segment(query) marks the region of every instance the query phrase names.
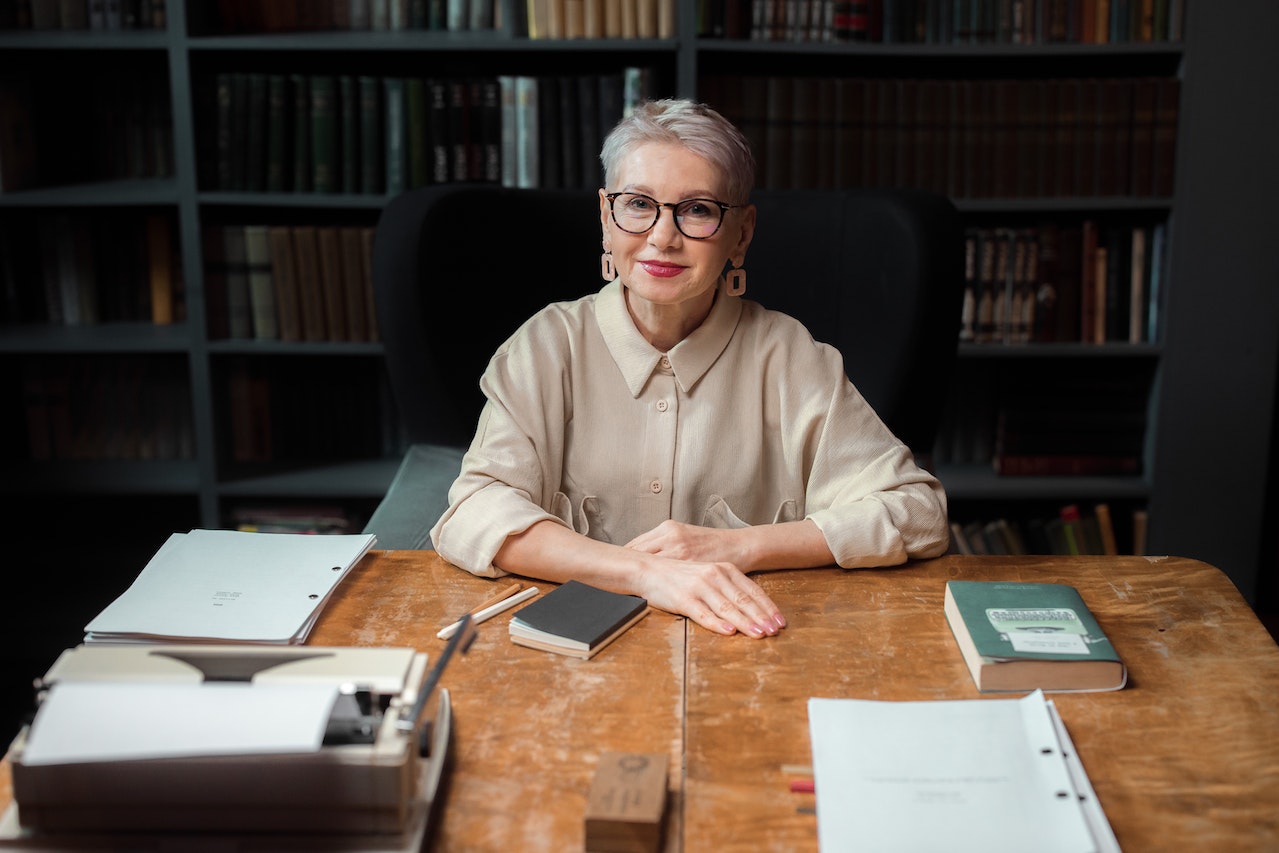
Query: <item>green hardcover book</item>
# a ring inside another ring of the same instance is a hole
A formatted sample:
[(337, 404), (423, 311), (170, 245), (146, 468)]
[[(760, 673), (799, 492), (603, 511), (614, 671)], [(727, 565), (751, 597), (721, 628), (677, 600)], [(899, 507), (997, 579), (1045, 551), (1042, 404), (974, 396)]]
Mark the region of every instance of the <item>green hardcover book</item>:
[(975, 683), (980, 692), (1019, 692), (1035, 690), (1081, 692), (1119, 690), (1127, 683), (1126, 668), (1075, 587), (1063, 584), (992, 581), (948, 581), (946, 586), (944, 612)]
[(384, 190), (389, 195), (399, 194), (407, 188), (408, 174), (407, 125), (407, 103), (405, 78), (383, 78), (385, 173)]
[(332, 193), (338, 191), (340, 177), (337, 79), (333, 76), (318, 75), (311, 78), (310, 95), (310, 114), (312, 175), (311, 190), (317, 193)]

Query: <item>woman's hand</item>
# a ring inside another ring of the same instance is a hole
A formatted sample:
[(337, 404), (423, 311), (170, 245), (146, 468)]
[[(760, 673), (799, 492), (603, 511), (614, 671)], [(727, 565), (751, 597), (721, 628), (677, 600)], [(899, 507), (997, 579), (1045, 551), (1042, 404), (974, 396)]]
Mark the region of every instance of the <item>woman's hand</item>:
[(758, 585), (731, 563), (691, 561), (659, 557), (656, 562), (644, 568), (638, 576), (639, 594), (653, 606), (666, 611), (683, 614), (709, 630), (727, 635), (739, 632), (757, 638), (772, 636), (785, 627), (785, 620), (778, 607)]

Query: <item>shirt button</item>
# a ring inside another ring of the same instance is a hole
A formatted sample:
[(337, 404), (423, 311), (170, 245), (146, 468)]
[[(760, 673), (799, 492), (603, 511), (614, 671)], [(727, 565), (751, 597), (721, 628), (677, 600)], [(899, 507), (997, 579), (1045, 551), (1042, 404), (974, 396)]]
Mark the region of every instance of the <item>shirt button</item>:
[(665, 412), (668, 410), (669, 406), (668, 402), (665, 400), (660, 400), (656, 402), (656, 407), (659, 412)]
[(671, 369), (671, 362), (667, 356), (662, 356), (660, 359), (660, 366), (664, 369)]
[(661, 482), (657, 480), (653, 480), (650, 484), (650, 489), (652, 493), (657, 494), (662, 491), (662, 486)]

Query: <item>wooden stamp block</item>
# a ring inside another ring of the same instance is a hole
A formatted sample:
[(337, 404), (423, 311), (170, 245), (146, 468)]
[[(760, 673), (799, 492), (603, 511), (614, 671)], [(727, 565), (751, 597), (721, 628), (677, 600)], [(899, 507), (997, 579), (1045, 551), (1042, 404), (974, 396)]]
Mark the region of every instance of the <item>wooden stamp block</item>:
[(666, 804), (668, 755), (607, 752), (602, 754), (589, 792), (585, 815), (585, 849), (591, 853), (654, 853), (661, 848), (664, 811)]

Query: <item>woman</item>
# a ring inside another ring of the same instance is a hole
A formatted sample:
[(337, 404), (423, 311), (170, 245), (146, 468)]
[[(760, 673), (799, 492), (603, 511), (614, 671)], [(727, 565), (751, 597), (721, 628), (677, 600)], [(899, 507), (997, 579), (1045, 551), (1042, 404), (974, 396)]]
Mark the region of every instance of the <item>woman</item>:
[[(644, 597), (655, 607), (686, 615), (713, 632), (774, 636), (787, 623), (779, 608), (746, 573), (781, 568), (888, 565), (941, 554), (947, 547), (946, 502), (939, 482), (920, 469), (848, 380), (838, 350), (814, 341), (799, 321), (744, 299), (744, 263), (757, 220), (748, 198), (755, 171), (749, 145), (739, 131), (710, 108), (684, 100), (642, 104), (610, 133), (601, 153), (607, 186), (599, 192), (605, 288), (576, 302), (552, 304), (529, 320), (495, 354), (481, 382), (487, 401), (446, 510), (431, 532), (435, 547), (446, 560), (480, 575), (512, 573), (560, 582), (571, 579)], [(548, 240), (546, 257), (531, 261), (554, 264), (555, 242)]]

